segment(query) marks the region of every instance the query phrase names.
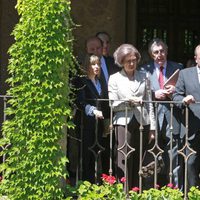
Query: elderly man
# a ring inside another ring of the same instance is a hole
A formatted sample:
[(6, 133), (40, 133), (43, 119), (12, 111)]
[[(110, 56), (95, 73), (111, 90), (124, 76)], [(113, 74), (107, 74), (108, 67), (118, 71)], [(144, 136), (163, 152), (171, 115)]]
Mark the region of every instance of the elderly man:
[[(158, 143), (160, 147), (164, 150), (163, 157), (165, 165), (164, 170), (160, 173), (159, 177), (162, 179), (157, 182), (162, 186), (170, 182), (168, 178), (170, 170), (170, 159), (169, 153), (172, 153), (172, 161), (173, 184), (182, 189), (182, 183), (181, 179), (179, 157), (177, 151), (179, 147), (180, 141), (180, 126), (178, 120), (178, 116), (181, 114), (178, 108), (174, 107), (173, 112), (173, 125), (172, 123), (173, 131), (173, 147), (171, 152), (170, 150), (170, 122), (171, 116), (170, 109), (170, 105), (166, 103), (159, 103), (157, 111), (158, 117)], [(182, 65), (172, 61), (167, 60), (168, 46), (160, 39), (157, 38), (152, 40), (149, 44), (149, 48), (148, 50), (151, 57), (153, 61), (145, 65), (141, 66), (141, 68), (146, 70), (150, 76), (150, 81), (153, 94), (155, 100), (162, 101), (169, 101), (175, 89), (174, 85), (169, 85), (166, 87), (164, 87), (164, 84), (173, 73), (178, 69), (182, 69)]]
[[(175, 91), (173, 95), (173, 100), (176, 101), (180, 101), (184, 102), (178, 106), (184, 109), (187, 104), (189, 109), (188, 134), (188, 139), (189, 139), (188, 143), (191, 148), (196, 151), (196, 154), (191, 155), (188, 160), (188, 189), (192, 186), (200, 186), (200, 180), (199, 176), (200, 170), (200, 104), (194, 102), (200, 102), (200, 45), (198, 45), (195, 49), (194, 53), (195, 55), (194, 57), (197, 64), (196, 66), (182, 70), (179, 75), (178, 81), (177, 82)], [(186, 152), (187, 154), (190, 152)]]

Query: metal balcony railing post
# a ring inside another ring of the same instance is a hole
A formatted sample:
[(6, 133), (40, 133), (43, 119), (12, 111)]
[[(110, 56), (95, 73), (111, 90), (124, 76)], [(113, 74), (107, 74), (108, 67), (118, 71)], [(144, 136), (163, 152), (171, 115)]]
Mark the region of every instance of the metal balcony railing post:
[(169, 183), (173, 184), (172, 183), (172, 178), (173, 174), (172, 169), (173, 171), (172, 164), (172, 160), (173, 162), (172, 157), (173, 141), (173, 105), (174, 104), (170, 103), (170, 146), (169, 155), (170, 159), (169, 176)]
[(139, 152), (140, 150), (139, 159), (140, 159), (139, 164), (139, 190), (140, 188), (139, 192), (142, 193), (142, 167), (143, 151), (143, 128), (144, 130), (142, 123), (143, 125), (143, 118), (142, 120), (143, 112), (143, 104), (139, 105), (141, 106), (141, 110), (140, 121), (140, 125), (139, 129), (140, 133), (140, 148)]
[(109, 100), (110, 110), (110, 127), (109, 125), (110, 130), (109, 128), (110, 134), (110, 146), (109, 144), (110, 148), (110, 151), (109, 162), (110, 160), (109, 165), (109, 175), (112, 175), (113, 173), (113, 168), (112, 170), (113, 164), (113, 159), (112, 161), (113, 157), (113, 110), (112, 101)]
[[(87, 148), (93, 153), (95, 160), (95, 183), (99, 183), (98, 174), (98, 163), (100, 162), (98, 162), (102, 151), (106, 149), (100, 145), (102, 144), (100, 144), (98, 139), (99, 139), (98, 135), (99, 135), (98, 127), (98, 123), (99, 123), (98, 119), (96, 117), (95, 130), (95, 139), (93, 145)], [(97, 109), (99, 109), (99, 101), (100, 100), (96, 99), (97, 103)]]

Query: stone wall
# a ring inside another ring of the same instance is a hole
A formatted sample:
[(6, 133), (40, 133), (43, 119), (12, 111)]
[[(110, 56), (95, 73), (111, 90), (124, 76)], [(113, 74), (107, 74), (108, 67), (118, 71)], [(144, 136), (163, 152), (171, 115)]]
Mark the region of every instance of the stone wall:
[(78, 25), (74, 31), (75, 41), (74, 46), (75, 54), (81, 57), (85, 55), (85, 40), (89, 37), (94, 35), (100, 31), (105, 31), (110, 34), (112, 38), (111, 53), (122, 43), (125, 41), (125, 32), (126, 24), (125, 26), (126, 18), (125, 14), (126, 4), (126, 0), (72, 0), (72, 15), (74, 22)]
[[(85, 55), (85, 40), (89, 37), (94, 35), (100, 31), (106, 31), (110, 34), (112, 38), (111, 53), (121, 44), (125, 42), (127, 38), (126, 35), (126, 25), (127, 19), (126, 12), (127, 2), (131, 2), (136, 0), (75, 0), (71, 0), (72, 13), (72, 17), (77, 26), (74, 31), (75, 40), (74, 43), (74, 50), (75, 54), (81, 57)], [(14, 41), (10, 35), (15, 25), (18, 21), (17, 11), (16, 13), (15, 7), (17, 0), (0, 0), (0, 64), (0, 85), (1, 83), (0, 92), (2, 94), (6, 92), (7, 86), (5, 83), (7, 76), (7, 72), (8, 56), (7, 51), (8, 49)], [(132, 34), (129, 29), (128, 32)]]
[(17, 0), (0, 0), (0, 94), (5, 94), (7, 88), (7, 84), (5, 84), (5, 80), (7, 79), (8, 75), (7, 71), (8, 59), (9, 58), (7, 52), (9, 48), (14, 41), (13, 36), (12, 38), (11, 33), (15, 25), (18, 21), (18, 17), (15, 7)]
[[(11, 35), (11, 33), (15, 25), (18, 21), (18, 16), (15, 7), (17, 0), (0, 0), (0, 95), (5, 95), (8, 88), (8, 84), (5, 82), (8, 77), (7, 67), (8, 63), (9, 55), (8, 57), (7, 51), (14, 41), (14, 39)], [(4, 119), (4, 102), (2, 96), (0, 99), (0, 135), (1, 137), (2, 123)]]

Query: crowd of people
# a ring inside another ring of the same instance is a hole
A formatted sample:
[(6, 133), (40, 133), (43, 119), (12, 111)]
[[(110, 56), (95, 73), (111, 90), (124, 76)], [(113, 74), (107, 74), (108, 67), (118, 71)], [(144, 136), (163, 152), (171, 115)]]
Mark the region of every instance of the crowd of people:
[[(127, 177), (126, 184), (129, 189), (139, 185), (139, 168), (144, 154), (147, 150), (148, 144), (157, 142), (162, 154), (163, 164), (162, 168), (159, 172), (157, 183), (161, 186), (166, 185), (171, 182), (178, 188), (183, 189), (184, 185), (184, 161), (187, 161), (187, 185), (189, 189), (192, 186), (200, 186), (200, 180), (199, 176), (200, 168), (200, 148), (199, 144), (200, 140), (200, 104), (197, 103), (200, 101), (200, 44), (195, 48), (194, 55), (195, 64), (191, 67), (185, 69), (182, 64), (168, 60), (168, 45), (162, 40), (158, 38), (151, 40), (148, 47), (149, 61), (141, 62), (141, 55), (137, 48), (131, 44), (122, 44), (117, 48), (112, 57), (109, 52), (111, 37), (107, 32), (99, 32), (95, 35), (87, 39), (85, 44), (86, 52), (85, 60), (80, 68), (81, 76), (74, 77), (74, 85), (76, 88), (76, 95), (75, 104), (77, 108), (75, 116), (75, 123), (79, 128), (76, 129), (81, 140), (81, 152), (82, 180), (87, 180), (93, 183), (98, 181), (98, 172), (115, 175), (119, 181), (122, 177)], [(175, 71), (179, 71), (178, 78), (176, 84), (165, 84), (168, 79), (173, 75)], [(149, 176), (143, 179), (145, 187), (153, 187), (153, 176)], [(185, 159), (178, 151), (184, 146), (186, 139), (188, 147), (184, 152), (187, 159)], [(189, 121), (185, 121), (185, 108), (189, 109)], [(110, 132), (113, 132), (113, 144), (110, 144)], [(110, 123), (110, 113), (111, 107), (113, 112), (113, 118)], [(194, 154), (190, 154), (190, 148), (196, 151)], [(110, 165), (110, 156), (115, 161)], [(114, 129), (107, 129), (111, 123)], [(171, 106), (170, 101), (177, 102)], [(114, 149), (112, 153), (110, 149)]]

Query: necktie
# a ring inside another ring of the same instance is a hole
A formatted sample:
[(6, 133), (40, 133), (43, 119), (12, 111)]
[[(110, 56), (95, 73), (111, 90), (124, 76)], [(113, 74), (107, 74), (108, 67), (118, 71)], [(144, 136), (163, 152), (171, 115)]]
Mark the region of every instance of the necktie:
[(158, 81), (159, 81), (160, 89), (163, 89), (164, 87), (164, 78), (163, 71), (164, 67), (162, 66), (160, 66), (159, 76)]

